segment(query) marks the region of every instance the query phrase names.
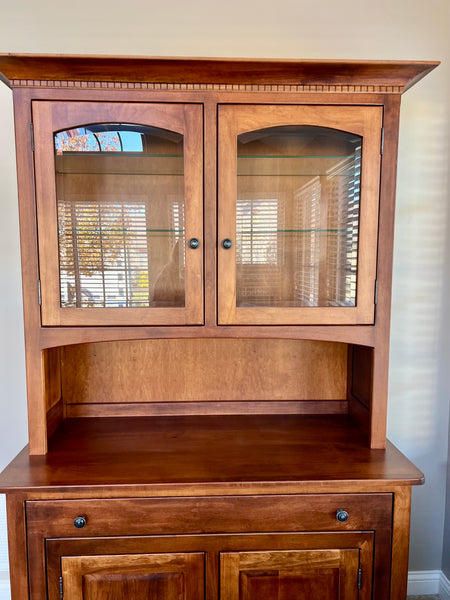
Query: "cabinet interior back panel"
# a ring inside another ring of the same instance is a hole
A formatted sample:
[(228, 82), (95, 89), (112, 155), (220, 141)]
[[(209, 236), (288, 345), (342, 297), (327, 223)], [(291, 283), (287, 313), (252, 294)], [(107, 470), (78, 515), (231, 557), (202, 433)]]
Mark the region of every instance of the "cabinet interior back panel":
[(61, 352), (62, 398), (67, 405), (131, 403), (275, 401), (345, 400), (347, 396), (347, 345), (342, 343), (289, 340), (235, 340), (209, 339), (155, 340), (94, 343), (64, 347)]

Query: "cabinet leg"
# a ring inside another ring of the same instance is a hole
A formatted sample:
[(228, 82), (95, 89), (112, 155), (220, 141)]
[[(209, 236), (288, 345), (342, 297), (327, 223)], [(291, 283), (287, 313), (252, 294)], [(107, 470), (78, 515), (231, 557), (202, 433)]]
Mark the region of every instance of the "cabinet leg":
[(391, 593), (390, 600), (406, 600), (407, 594), (408, 565), (409, 551), (410, 523), (411, 487), (404, 486), (396, 489), (394, 495), (393, 526), (391, 576)]
[(26, 600), (28, 596), (27, 550), (26, 543), (26, 532), (24, 503), (24, 499), (21, 495), (11, 494), (7, 494), (6, 499), (7, 514), (8, 518), (8, 541), (10, 570), (11, 592), (11, 600)]

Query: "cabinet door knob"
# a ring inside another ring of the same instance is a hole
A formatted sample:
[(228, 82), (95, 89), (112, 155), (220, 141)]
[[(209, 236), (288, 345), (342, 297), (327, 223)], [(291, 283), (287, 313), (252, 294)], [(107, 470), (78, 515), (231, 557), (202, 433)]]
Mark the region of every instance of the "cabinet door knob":
[(348, 520), (349, 516), (348, 512), (342, 509), (338, 509), (336, 513), (336, 519), (340, 522), (345, 522)]
[(232, 240), (228, 239), (230, 238), (225, 238), (222, 242), (222, 247), (225, 249), (230, 249), (232, 246), (233, 245)]
[(86, 527), (85, 526), (87, 522), (87, 518), (83, 516), (79, 516), (75, 518), (73, 523), (76, 528), (80, 529), (84, 527)]
[(193, 249), (197, 249), (200, 245), (200, 241), (196, 238), (191, 238), (188, 243), (190, 248)]

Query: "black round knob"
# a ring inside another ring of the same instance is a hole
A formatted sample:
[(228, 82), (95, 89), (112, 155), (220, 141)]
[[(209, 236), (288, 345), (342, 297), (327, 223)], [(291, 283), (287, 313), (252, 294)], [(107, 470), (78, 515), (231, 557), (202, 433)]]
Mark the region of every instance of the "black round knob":
[(86, 527), (85, 526), (87, 522), (87, 518), (83, 516), (79, 516), (75, 518), (73, 523), (76, 528), (80, 529), (84, 527)]
[(196, 238), (191, 238), (188, 243), (190, 248), (193, 249), (197, 249), (200, 245), (200, 241)]
[(227, 238), (222, 241), (222, 247), (225, 249), (230, 249), (232, 246), (232, 241), (229, 239)]
[(340, 522), (345, 522), (348, 520), (349, 516), (349, 515), (346, 510), (340, 509), (336, 511), (336, 519)]

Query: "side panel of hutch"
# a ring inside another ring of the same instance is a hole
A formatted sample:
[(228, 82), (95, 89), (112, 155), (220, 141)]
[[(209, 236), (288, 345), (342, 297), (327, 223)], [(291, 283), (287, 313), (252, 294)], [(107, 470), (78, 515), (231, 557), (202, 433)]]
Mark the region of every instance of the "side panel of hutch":
[(102, 600), (111, 597), (226, 600), (406, 600), (411, 485), (421, 484), (423, 476), (386, 438), (386, 418), (392, 249), (398, 124), (401, 94), (438, 63), (157, 59), (1, 55), (2, 80), (13, 89), (17, 146), (30, 444), (0, 475), (0, 489), (7, 494), (12, 600)]

